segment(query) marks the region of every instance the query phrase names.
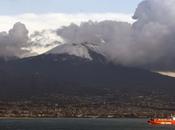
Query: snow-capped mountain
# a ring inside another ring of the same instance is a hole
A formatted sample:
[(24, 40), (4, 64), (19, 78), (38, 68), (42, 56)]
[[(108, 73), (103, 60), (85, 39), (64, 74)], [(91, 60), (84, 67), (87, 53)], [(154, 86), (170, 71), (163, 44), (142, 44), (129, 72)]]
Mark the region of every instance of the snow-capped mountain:
[(82, 58), (88, 59), (89, 60), (93, 60), (93, 57), (91, 53), (92, 52), (99, 53), (97, 54), (103, 55), (103, 53), (101, 47), (97, 44), (85, 42), (83, 43), (69, 43), (61, 45), (58, 46), (51, 50), (46, 53), (47, 54), (65, 54), (75, 56)]
[(143, 69), (121, 66), (123, 65), (117, 65), (107, 61), (106, 57), (103, 55), (102, 50), (98, 45), (90, 43), (84, 43), (78, 44), (72, 43), (74, 44), (67, 44), (61, 45), (51, 50), (44, 54), (37, 56), (27, 58), (8, 61), (0, 63), (0, 87), (0, 93), (0, 97), (19, 96), (19, 97), (24, 96), (30, 97), (34, 95), (42, 95), (43, 93), (76, 94), (90, 94), (94, 93), (95, 95), (100, 93), (105, 94), (110, 94), (109, 91), (111, 92), (125, 89), (131, 92), (139, 92), (145, 90), (149, 90), (151, 92), (160, 88), (164, 91), (166, 91), (168, 86), (171, 93), (174, 88), (175, 82), (174, 78), (172, 78), (155, 73)]

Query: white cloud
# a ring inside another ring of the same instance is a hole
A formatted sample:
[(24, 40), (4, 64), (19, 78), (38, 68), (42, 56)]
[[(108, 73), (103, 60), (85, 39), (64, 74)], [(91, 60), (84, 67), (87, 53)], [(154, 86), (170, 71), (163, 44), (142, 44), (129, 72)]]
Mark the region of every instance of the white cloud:
[(163, 75), (170, 76), (171, 77), (175, 77), (175, 72), (157, 72)]
[(21, 22), (25, 24), (29, 31), (31, 33), (37, 30), (38, 31), (44, 30), (47, 29), (54, 29), (58, 28), (62, 26), (66, 26), (70, 24), (71, 23), (80, 24), (81, 22), (90, 21), (88, 20), (96, 21), (111, 20), (118, 21), (122, 21), (132, 23), (135, 21), (132, 18), (132, 14), (113, 13), (86, 13), (70, 14), (58, 13), (40, 14), (34, 14), (30, 13), (32, 14), (25, 14), (9, 16), (0, 16), (0, 31), (7, 31), (12, 27), (14, 23), (19, 22)]
[(43, 30), (45, 31), (38, 31), (37, 33), (37, 31), (33, 33), (30, 37), (31, 44), (32, 44), (31, 48), (33, 53), (36, 54), (41, 54), (55, 47), (63, 42), (61, 38), (57, 35), (55, 31), (47, 30)]

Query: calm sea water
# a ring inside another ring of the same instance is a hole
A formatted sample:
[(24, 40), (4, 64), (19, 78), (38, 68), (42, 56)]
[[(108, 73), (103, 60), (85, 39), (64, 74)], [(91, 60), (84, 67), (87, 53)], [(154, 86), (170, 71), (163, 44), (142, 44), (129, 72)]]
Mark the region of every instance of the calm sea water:
[(146, 123), (146, 120), (142, 119), (25, 119), (27, 120), (22, 119), (19, 119), (15, 120), (0, 120), (0, 130), (175, 130), (175, 126), (151, 126)]

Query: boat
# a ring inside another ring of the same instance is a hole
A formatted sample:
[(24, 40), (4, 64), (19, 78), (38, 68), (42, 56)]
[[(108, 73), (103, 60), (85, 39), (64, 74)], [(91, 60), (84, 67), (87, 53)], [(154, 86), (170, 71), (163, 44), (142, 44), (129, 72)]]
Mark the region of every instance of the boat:
[(172, 116), (172, 115), (168, 118), (153, 118), (149, 120), (148, 121), (149, 124), (154, 125), (175, 125), (175, 116)]

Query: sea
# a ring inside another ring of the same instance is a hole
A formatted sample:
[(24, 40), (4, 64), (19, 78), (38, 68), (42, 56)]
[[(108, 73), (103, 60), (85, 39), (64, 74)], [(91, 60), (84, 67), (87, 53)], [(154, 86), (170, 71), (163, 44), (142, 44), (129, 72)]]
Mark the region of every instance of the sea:
[(61, 119), (1, 119), (0, 122), (0, 130), (175, 130), (175, 126), (154, 126), (147, 124), (147, 119), (89, 119), (76, 119), (70, 118), (72, 119), (66, 118), (62, 118), (64, 119), (59, 118)]

